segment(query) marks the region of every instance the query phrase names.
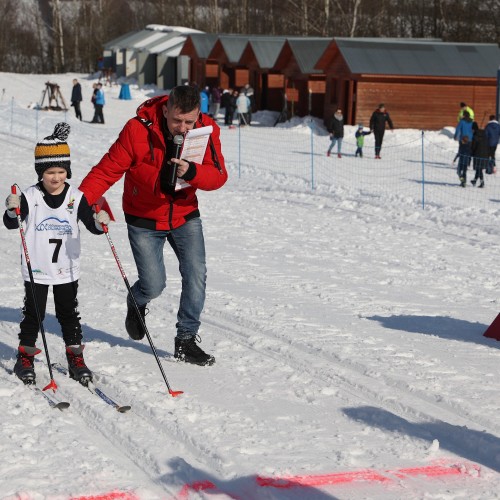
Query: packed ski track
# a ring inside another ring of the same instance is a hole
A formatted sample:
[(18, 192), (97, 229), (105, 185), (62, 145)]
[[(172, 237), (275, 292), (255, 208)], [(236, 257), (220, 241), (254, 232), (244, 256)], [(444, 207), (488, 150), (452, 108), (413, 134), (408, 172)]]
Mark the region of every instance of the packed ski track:
[[(312, 192), (304, 180), (275, 174), (258, 165), (244, 166), (241, 178), (236, 164), (229, 162), (230, 180), (220, 191), (199, 193), (207, 249), (208, 287), (200, 334), (203, 349), (214, 354), (217, 363), (207, 368), (176, 363), (173, 356), (176, 315), (181, 283), (175, 256), (169, 247), (165, 248), (168, 282), (162, 296), (151, 303), (145, 320), (171, 387), (185, 393), (171, 398), (147, 341), (129, 340), (124, 328), (126, 288), (106, 238), (82, 231), (82, 275), (79, 285), (79, 305), (86, 343), (85, 358), (103, 391), (120, 405), (131, 405), (131, 411), (121, 414), (82, 386), (55, 371), (59, 398), (72, 404), (66, 411), (55, 410), (4, 369), (0, 369), (0, 406), (2, 410), (0, 498), (29, 500), (82, 498), (161, 499), (229, 498), (250, 499), (500, 499), (499, 344), (481, 335), (498, 312), (498, 211), (433, 207), (423, 210), (397, 194), (361, 197), (359, 190), (321, 185)], [(23, 292), (19, 268), (19, 233), (3, 229), (1, 239), (0, 361), (5, 369), (14, 364)], [(103, 129), (72, 122), (71, 149), (74, 178), (71, 183), (77, 186), (90, 166), (97, 161), (120, 130), (119, 122)], [(36, 182), (32, 160), (34, 144), (20, 133), (0, 135), (4, 197), (14, 182), (24, 188)], [(108, 230), (130, 283), (136, 276), (121, 207), (122, 180), (105, 195), (117, 219)], [(52, 362), (65, 363), (60, 331), (50, 300), (44, 324)], [(43, 352), (36, 367), (39, 388), (49, 383), (48, 369)], [(280, 487), (269, 487), (262, 478), (280, 478)], [(348, 480), (356, 472), (366, 473), (360, 480)]]

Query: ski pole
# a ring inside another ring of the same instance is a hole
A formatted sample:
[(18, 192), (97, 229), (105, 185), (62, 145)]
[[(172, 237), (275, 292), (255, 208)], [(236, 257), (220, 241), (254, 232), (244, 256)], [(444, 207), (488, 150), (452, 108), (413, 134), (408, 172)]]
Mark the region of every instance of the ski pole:
[[(135, 311), (145, 332), (147, 338), (160, 370), (168, 390), (169, 394), (173, 397), (183, 394), (183, 391), (173, 391), (170, 386), (164, 371), (155, 347), (142, 315), (140, 314), (139, 307), (134, 297), (128, 280), (119, 258), (115, 247), (110, 237), (107, 225), (101, 224), (103, 230), (105, 234), (125, 284), (129, 294), (132, 299)], [(100, 210), (100, 207), (95, 204), (97, 214)]]
[[(55, 392), (58, 387), (54, 379), (49, 355), (45, 332), (38, 304), (35, 288), (35, 284), (30, 260), (21, 218), (20, 207), (16, 207), (15, 210), (18, 222), (23, 249), (27, 266), (30, 279), (31, 287), (35, 309), (39, 325), (39, 327), (43, 343), (48, 366), (50, 377), (50, 383), (42, 390), (44, 391), (50, 388)], [(11, 188), (11, 193), (16, 195), (16, 183)]]

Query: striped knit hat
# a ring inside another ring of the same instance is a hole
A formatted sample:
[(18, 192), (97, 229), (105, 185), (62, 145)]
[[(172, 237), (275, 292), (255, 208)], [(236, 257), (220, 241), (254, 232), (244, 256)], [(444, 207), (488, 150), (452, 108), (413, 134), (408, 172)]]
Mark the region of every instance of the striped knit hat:
[(59, 122), (55, 127), (52, 135), (44, 138), (41, 142), (37, 143), (35, 150), (35, 169), (38, 175), (38, 181), (42, 180), (42, 176), (45, 171), (52, 167), (60, 167), (66, 169), (67, 173), (67, 178), (71, 179), (70, 158), (70, 150), (66, 140), (70, 132), (70, 126), (64, 122)]

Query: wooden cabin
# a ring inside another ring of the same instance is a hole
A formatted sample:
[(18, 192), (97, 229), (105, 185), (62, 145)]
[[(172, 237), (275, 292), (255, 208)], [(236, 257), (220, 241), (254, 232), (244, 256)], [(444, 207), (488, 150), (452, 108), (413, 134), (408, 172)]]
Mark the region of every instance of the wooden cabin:
[[(105, 59), (119, 76), (136, 76), (139, 83), (148, 83), (156, 65), (158, 85), (170, 86), (189, 81), (201, 87), (210, 86), (238, 89), (249, 83), (254, 89), (256, 109), (279, 111), (283, 117), (311, 115), (326, 120), (330, 118), (337, 106), (343, 109), (346, 123), (368, 125), (371, 115), (381, 102), (385, 104), (396, 128), (438, 129), (456, 125), (460, 101), (474, 108), (476, 120), (481, 128), (485, 125), (490, 114), (497, 114), (497, 74), (500, 63), (500, 48), (495, 44), (448, 43), (433, 39), (275, 37), (252, 35), (223, 35), (185, 31), (178, 34), (187, 37), (180, 51), (169, 46), (168, 36), (145, 30), (115, 39), (105, 46)], [(176, 79), (169, 78), (175, 67), (178, 74)]]
[(324, 73), (326, 80), (326, 90), (323, 114), (326, 119), (331, 116), (338, 105), (343, 110), (347, 125), (361, 123), (368, 126), (371, 115), (380, 103), (384, 103), (396, 128), (436, 129), (456, 125), (460, 102), (464, 102), (475, 111), (475, 119), (481, 128), (486, 125), (489, 114), (495, 114), (497, 86), (497, 69), (500, 64), (500, 50), (496, 44), (445, 43), (433, 40), (333, 38), (316, 65), (316, 69)]
[(309, 115), (322, 117), (325, 103), (325, 75), (321, 69), (315, 68), (316, 63), (329, 45), (332, 39), (328, 38), (293, 37), (286, 40), (274, 66), (273, 71), (279, 72), (285, 77), (284, 90), (287, 102), (289, 116), (302, 116)]
[(241, 89), (245, 84), (250, 83), (249, 78), (249, 72), (248, 68), (239, 64), (240, 59), (249, 37), (248, 35), (219, 35), (208, 56), (212, 60), (217, 61), (218, 67), (218, 73), (216, 79), (212, 80), (207, 79), (206, 84), (210, 86), (217, 86), (223, 89)]
[(207, 79), (218, 79), (219, 67), (218, 61), (209, 59), (209, 55), (217, 39), (217, 35), (204, 33), (202, 34), (192, 34), (188, 35), (183, 47), (178, 55), (183, 56), (187, 56), (190, 58), (189, 69), (189, 75), (190, 82), (196, 84), (200, 89), (206, 86)]
[(248, 68), (250, 85), (254, 88), (256, 105), (257, 109), (264, 109), (274, 111), (282, 111), (283, 107), (283, 99), (285, 84), (285, 80), (283, 74), (279, 71), (273, 69), (277, 59), (286, 40), (286, 37), (260, 37), (249, 39), (239, 61), (240, 65)]

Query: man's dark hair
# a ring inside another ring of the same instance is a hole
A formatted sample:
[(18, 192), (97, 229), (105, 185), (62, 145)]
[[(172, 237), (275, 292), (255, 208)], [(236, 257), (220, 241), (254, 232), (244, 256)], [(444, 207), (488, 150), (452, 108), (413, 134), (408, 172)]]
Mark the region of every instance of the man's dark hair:
[(177, 108), (182, 113), (188, 113), (201, 107), (201, 103), (199, 91), (191, 85), (183, 85), (181, 86), (176, 86), (171, 90), (167, 104), (168, 108), (171, 109)]

